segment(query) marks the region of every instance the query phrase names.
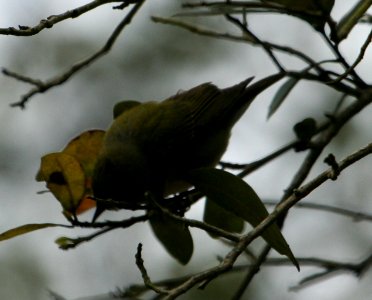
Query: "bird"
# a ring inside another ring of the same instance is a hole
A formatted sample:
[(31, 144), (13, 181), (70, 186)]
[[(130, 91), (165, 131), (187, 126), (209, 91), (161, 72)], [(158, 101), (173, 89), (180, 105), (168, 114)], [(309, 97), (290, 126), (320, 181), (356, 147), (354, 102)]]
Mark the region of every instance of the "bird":
[(155, 101), (141, 102), (130, 100), (121, 102), (114, 107), (114, 120), (105, 134), (102, 146), (95, 165), (92, 180), (93, 198), (97, 200), (96, 210), (93, 217), (93, 223), (104, 210), (116, 208), (110, 202), (121, 203), (130, 208), (135, 209), (148, 202), (148, 193), (159, 198), (182, 192), (191, 186), (187, 181), (188, 173), (192, 170), (205, 167), (215, 167), (227, 149), (232, 128), (241, 117), (258, 94), (284, 77), (286, 72), (280, 72), (248, 85), (255, 77), (251, 77), (235, 85), (224, 89), (220, 89), (211, 83), (207, 82), (185, 91), (181, 91), (174, 95), (160, 102)]

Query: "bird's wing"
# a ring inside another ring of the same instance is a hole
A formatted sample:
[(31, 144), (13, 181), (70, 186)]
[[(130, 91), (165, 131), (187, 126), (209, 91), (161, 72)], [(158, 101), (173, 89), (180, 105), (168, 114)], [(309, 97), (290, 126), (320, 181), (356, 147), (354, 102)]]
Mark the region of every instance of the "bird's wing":
[(236, 85), (226, 89), (220, 89), (210, 83), (205, 83), (186, 91), (177, 94), (169, 98), (162, 102), (163, 108), (173, 107), (178, 110), (177, 114), (178, 120), (177, 119), (178, 130), (187, 135), (194, 135), (205, 130), (209, 130), (214, 127), (225, 129), (229, 129), (241, 115), (250, 99), (242, 99), (247, 85), (253, 78), (249, 78)]

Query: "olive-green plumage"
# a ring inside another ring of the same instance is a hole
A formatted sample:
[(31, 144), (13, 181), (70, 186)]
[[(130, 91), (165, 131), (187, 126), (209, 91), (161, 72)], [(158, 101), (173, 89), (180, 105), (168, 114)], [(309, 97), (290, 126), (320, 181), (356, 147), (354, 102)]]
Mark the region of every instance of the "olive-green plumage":
[[(161, 102), (149, 102), (141, 104), (133, 101), (120, 103), (114, 110), (115, 119), (106, 134), (93, 176), (93, 188), (94, 196), (99, 199), (109, 199), (131, 203), (141, 203), (145, 201), (144, 194), (148, 191), (157, 196), (163, 196), (182, 191), (187, 187), (185, 179), (190, 170), (203, 167), (214, 167), (219, 161), (227, 147), (232, 128), (258, 94), (265, 89), (282, 78), (284, 74), (280, 73), (266, 78), (248, 87), (251, 78), (229, 88), (219, 89), (210, 83), (205, 83), (187, 91), (181, 92)], [(106, 208), (103, 204), (99, 204), (96, 213), (96, 217)]]

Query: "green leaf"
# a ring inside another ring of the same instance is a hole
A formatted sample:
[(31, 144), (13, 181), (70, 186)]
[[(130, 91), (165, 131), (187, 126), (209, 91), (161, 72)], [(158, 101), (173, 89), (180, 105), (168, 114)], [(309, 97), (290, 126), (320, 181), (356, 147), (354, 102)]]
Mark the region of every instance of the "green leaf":
[[(224, 209), (229, 211), (242, 218), (254, 227), (258, 225), (263, 220), (268, 216), (268, 212), (258, 196), (252, 188), (242, 179), (232, 174), (222, 170), (210, 168), (202, 168), (194, 170), (190, 173), (189, 181), (199, 190), (207, 196), (211, 200), (215, 202)], [(283, 236), (278, 226), (275, 223), (270, 226), (262, 233), (262, 237), (278, 252), (288, 257), (298, 269), (298, 264), (295, 258)]]
[(355, 5), (340, 21), (337, 25), (336, 32), (337, 30), (337, 37), (332, 37), (335, 42), (339, 42), (347, 37), (350, 32), (366, 12), (370, 7), (372, 4), (372, 0), (359, 0), (359, 2), (355, 4)]
[(4, 232), (0, 234), (0, 241), (2, 241), (10, 239), (15, 237), (21, 235), (34, 231), (45, 228), (50, 227), (70, 227), (65, 225), (60, 224), (48, 223), (38, 223), (36, 224), (28, 224), (17, 227)]
[[(205, 222), (209, 224), (229, 232), (236, 232), (241, 233), (244, 228), (244, 221), (243, 219), (228, 211), (220, 206), (215, 202), (207, 199), (205, 203), (204, 214), (203, 218)], [(215, 235), (209, 234), (213, 237), (217, 237)]]
[(274, 98), (269, 107), (268, 115), (267, 118), (269, 119), (276, 111), (284, 101), (290, 92), (295, 86), (299, 81), (299, 78), (291, 78), (285, 82), (279, 89), (274, 97)]
[(193, 251), (193, 242), (192, 237), (189, 230), (187, 226), (181, 222), (177, 221), (166, 215), (160, 212), (154, 212), (150, 219), (150, 224), (155, 235), (158, 239), (163, 245), (170, 255), (172, 256), (182, 264), (184, 265), (188, 263), (191, 258)]

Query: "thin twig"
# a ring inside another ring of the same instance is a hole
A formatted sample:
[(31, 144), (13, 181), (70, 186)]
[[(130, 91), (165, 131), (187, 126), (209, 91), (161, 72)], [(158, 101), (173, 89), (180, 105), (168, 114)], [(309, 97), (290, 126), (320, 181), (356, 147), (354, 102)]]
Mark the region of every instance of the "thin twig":
[(35, 86), (39, 87), (41, 89), (43, 88), (44, 84), (41, 80), (28, 77), (14, 72), (10, 71), (5, 68), (2, 68), (2, 73), (7, 76), (23, 82), (28, 83)]
[(360, 77), (355, 71), (355, 69), (350, 66), (346, 61), (339, 49), (338, 44), (334, 44), (329, 38), (324, 31), (323, 33), (322, 31), (322, 36), (337, 58), (341, 64), (344, 68), (346, 73), (347, 72), (352, 76), (356, 84), (361, 88), (365, 88), (367, 85)]
[[(356, 101), (348, 106), (335, 117), (327, 130), (326, 130), (317, 138), (316, 147), (311, 148), (308, 154), (289, 185), (284, 194), (281, 201), (283, 201), (289, 197), (304, 181), (325, 147), (339, 131), (342, 127), (351, 118), (372, 102), (372, 91), (367, 91), (360, 97), (359, 101)], [(258, 256), (257, 261), (253, 264), (255, 265), (247, 274), (234, 297), (235, 300), (240, 299), (248, 286), (256, 274), (259, 267), (265, 260), (270, 251), (271, 247), (267, 244)], [(281, 226), (284, 224), (285, 214), (276, 221)]]
[(303, 288), (322, 280), (326, 277), (333, 276), (341, 272), (351, 272), (358, 277), (360, 277), (371, 267), (372, 263), (372, 253), (367, 258), (358, 263), (345, 263), (341, 262), (329, 261), (321, 259), (308, 259), (308, 261), (304, 260), (304, 263), (308, 263), (310, 265), (318, 265), (321, 267), (325, 268), (325, 270), (311, 275), (304, 278), (295, 286), (291, 286), (290, 290), (297, 291)]
[(147, 221), (149, 216), (147, 214), (139, 216), (133, 217), (128, 219), (120, 221), (114, 221), (100, 222), (102, 223), (96, 222), (95, 223), (74, 221), (72, 226), (76, 226), (84, 228), (103, 228), (89, 235), (75, 238), (69, 238), (65, 237), (60, 240), (59, 245), (61, 249), (66, 250), (74, 248), (78, 246), (82, 243), (90, 241), (95, 238), (112, 230), (120, 228), (127, 228), (137, 223)]
[(244, 177), (261, 167), (276, 158), (290, 150), (294, 148), (298, 143), (298, 141), (295, 141), (281, 148), (269, 155), (263, 158), (252, 163), (246, 165), (242, 171), (237, 175), (240, 177)]
[(264, 50), (271, 59), (274, 64), (275, 65), (276, 65), (279, 70), (284, 72), (285, 70), (283, 66), (280, 63), (269, 46), (261, 41), (253, 32), (249, 30), (247, 26), (244, 24), (238, 19), (227, 14), (226, 13), (225, 18), (240, 28), (244, 34), (252, 38), (255, 43), (262, 46)]
[(221, 39), (225, 39), (230, 41), (243, 42), (254, 42), (249, 36), (234, 35), (229, 33), (224, 33), (216, 31), (206, 27), (198, 26), (193, 23), (182, 21), (178, 19), (174, 18), (167, 18), (155, 16), (152, 16), (151, 19), (154, 22), (159, 23), (176, 26), (190, 31), (199, 35), (211, 37)]
[[(360, 277), (371, 267), (372, 261), (372, 254), (369, 254), (368, 256), (359, 262), (355, 263), (341, 261), (337, 261), (320, 258), (312, 257), (297, 257), (298, 262), (303, 266), (307, 266), (323, 268), (324, 270), (312, 274), (304, 278), (296, 285), (291, 287), (290, 290), (298, 290), (302, 288), (306, 287), (327, 277), (333, 276), (342, 272), (352, 272), (355, 276)], [(269, 258), (262, 266), (288, 266), (291, 264), (288, 260), (280, 258)]]
[(52, 15), (46, 18), (41, 20), (37, 26), (31, 27), (22, 25), (18, 25), (19, 29), (13, 27), (5, 28), (0, 28), (0, 35), (26, 36), (30, 36), (38, 34), (42, 30), (51, 28), (56, 24), (70, 18), (76, 18), (85, 13), (94, 9), (99, 6), (110, 3), (117, 2), (123, 2), (123, 0), (96, 0), (76, 8), (67, 11), (61, 14), (56, 15)]
[(301, 75), (299, 72), (289, 72), (290, 76), (316, 81), (323, 83), (328, 83), (329, 86), (339, 91), (353, 95), (357, 94), (354, 89), (340, 82), (333, 82), (329, 75), (334, 74), (337, 78), (341, 75), (326, 70), (321, 67), (320, 63), (316, 62), (310, 57), (299, 51), (291, 47), (281, 45), (261, 40), (257, 44), (252, 37), (246, 34), (244, 35), (235, 35), (228, 33), (224, 33), (200, 26), (174, 18), (166, 18), (153, 16), (152, 19), (155, 22), (179, 27), (197, 34), (214, 38), (230, 40), (230, 41), (250, 43), (256, 46), (261, 46), (268, 49), (271, 49), (282, 52), (288, 55), (293, 56), (301, 60), (312, 67), (318, 72), (319, 76), (314, 75), (309, 73)]
[(340, 81), (346, 78), (356, 67), (362, 60), (368, 47), (372, 40), (372, 30), (371, 30), (366, 40), (363, 44), (361, 48), (358, 56), (353, 64), (341, 75), (337, 78), (335, 80), (331, 81), (331, 83), (335, 83)]
[[(153, 15), (152, 20), (159, 23), (176, 26), (190, 31), (191, 32), (204, 36), (220, 39), (225, 39), (231, 41), (239, 42), (250, 43), (254, 45), (258, 45), (252, 37), (247, 35), (236, 35), (229, 33), (224, 33), (213, 30), (205, 27), (197, 26), (193, 23), (182, 21), (178, 19), (174, 18), (166, 18), (154, 16)], [(310, 65), (314, 65), (314, 68), (320, 73), (324, 72), (317, 63), (308, 56), (301, 52), (293, 48), (286, 46), (280, 45), (265, 41), (261, 40), (260, 39), (260, 43), (264, 46), (279, 51), (286, 53), (288, 55), (294, 56), (301, 60)]]
[[(295, 286), (290, 288), (293, 290), (305, 287), (312, 282), (311, 278), (319, 280), (321, 275), (328, 276), (325, 272), (330, 271), (331, 275), (336, 274), (336, 271), (341, 272), (351, 272), (359, 277), (363, 275), (367, 269), (372, 265), (372, 253), (369, 256), (357, 263), (330, 260), (314, 257), (298, 257), (296, 258), (302, 267), (308, 266), (309, 267), (319, 267), (327, 270), (309, 276), (303, 279)], [(114, 294), (117, 298), (138, 297), (150, 290), (145, 284), (134, 284), (125, 288), (117, 290)], [(165, 289), (171, 289), (181, 284), (194, 275), (188, 274), (178, 277), (173, 277), (153, 282), (155, 286)], [(261, 266), (266, 267), (279, 266), (291, 266), (292, 264), (288, 259), (282, 258), (270, 258)], [(250, 263), (246, 264), (233, 265), (229, 273), (246, 271), (247, 269), (251, 269), (253, 265)], [(220, 275), (228, 275), (226, 273)]]
[(241, 164), (225, 162), (222, 161), (219, 163), (223, 169), (224, 168), (238, 170), (243, 170), (239, 175), (240, 177), (244, 177), (246, 176), (257, 169), (257, 168), (261, 167), (267, 163), (278, 157), (283, 154), (292, 149), (296, 146), (297, 142), (298, 141), (294, 141), (282, 147), (270, 154), (262, 158), (250, 163), (245, 164)]
[(158, 203), (152, 199), (153, 203), (162, 213), (175, 220), (183, 223), (191, 227), (198, 228), (210, 233), (227, 239), (233, 242), (238, 242), (239, 240), (239, 235), (229, 232), (209, 224), (196, 220), (192, 219), (188, 219), (174, 214), (167, 209), (158, 204)]
[[(333, 171), (332, 167), (315, 178), (314, 179), (297, 190), (290, 196), (277, 206), (275, 210), (258, 226), (246, 236), (243, 240), (247, 244), (252, 238), (250, 235), (261, 226), (262, 226), (267, 222), (269, 227), (270, 223), (271, 225), (270, 219), (274, 220), (278, 218), (281, 214), (285, 214), (288, 209), (294, 205), (327, 180), (332, 178)], [(372, 144), (369, 144), (364, 148), (350, 155), (343, 160), (339, 163), (340, 171), (344, 170), (346, 168), (362, 158), (372, 153)], [(252, 269), (247, 275), (247, 279), (251, 279), (245, 282), (245, 287), (248, 285), (259, 265), (261, 265), (266, 256), (268, 252), (268, 247), (266, 247), (259, 257), (258, 262), (254, 264)], [(241, 296), (245, 289), (243, 285), (241, 287), (240, 294), (235, 295), (234, 299), (240, 299)]]
[[(357, 88), (352, 87), (341, 82), (332, 82), (328, 76), (326, 77), (319, 76), (309, 73), (297, 72), (291, 71), (287, 71), (288, 76), (296, 78), (304, 79), (321, 83), (326, 85), (342, 93), (343, 93), (357, 97), (361, 96), (360, 95), (360, 90)], [(336, 77), (340, 76), (337, 73)], [(327, 72), (330, 73), (332, 72)]]
[[(196, 274), (188, 279), (187, 281), (170, 291), (165, 299), (174, 299), (187, 291), (196, 285), (207, 280), (208, 282), (219, 275), (231, 269), (235, 261), (248, 245), (251, 242), (257, 237), (269, 226), (279, 218), (280, 216), (285, 214), (288, 210), (290, 208), (310, 193), (332, 177), (333, 170), (330, 168), (319, 175), (309, 182), (298, 189), (276, 207), (274, 211), (250, 232), (242, 237), (239, 243), (228, 253), (220, 264), (205, 271)], [(338, 163), (341, 172), (345, 169), (366, 156), (372, 154), (372, 143), (348, 156)]]
[(56, 242), (59, 246), (59, 248), (63, 250), (67, 250), (75, 248), (81, 244), (85, 242), (91, 241), (93, 239), (99, 236), (115, 229), (120, 228), (118, 227), (107, 227), (93, 233), (89, 235), (75, 238), (63, 237), (57, 239)]
[[(139, 0), (129, 12), (117, 26), (103, 47), (98, 51), (86, 59), (71, 66), (69, 70), (50, 79), (49, 79), (41, 84), (36, 86), (27, 93), (22, 96), (20, 101), (11, 104), (12, 107), (19, 107), (24, 108), (27, 102), (30, 98), (36, 94), (45, 92), (46, 91), (53, 87), (60, 85), (65, 82), (73, 75), (82, 69), (88, 66), (102, 56), (108, 53), (111, 49), (118, 37), (122, 31), (131, 21), (144, 2), (146, 0)], [(20, 74), (18, 79), (22, 77)], [(14, 72), (11, 73), (15, 74)]]
[(142, 245), (140, 242), (137, 247), (137, 252), (135, 256), (136, 262), (136, 264), (140, 271), (144, 282), (146, 287), (147, 287), (155, 291), (156, 293), (161, 294), (167, 294), (167, 290), (161, 288), (152, 283), (151, 279), (150, 278), (144, 265), (144, 262), (142, 258)]
[[(372, 214), (368, 214), (363, 212), (357, 211), (352, 210), (339, 207), (330, 205), (315, 203), (303, 202), (299, 202), (301, 203), (297, 203), (294, 207), (296, 208), (300, 208), (318, 210), (340, 215), (351, 218), (354, 222), (368, 221), (372, 221)], [(278, 205), (279, 202), (275, 201), (263, 201), (265, 205), (274, 205), (272, 206)]]
[(277, 8), (279, 7), (274, 4), (266, 3), (260, 3), (240, 2), (228, 2), (230, 1), (222, 2), (209, 2), (201, 1), (195, 3), (191, 2), (187, 2), (182, 4), (183, 9), (184, 8), (190, 8), (209, 7), (213, 7), (234, 6), (240, 7), (244, 6), (246, 8), (254, 8), (258, 9), (259, 8), (268, 9), (273, 8), (271, 9)]

